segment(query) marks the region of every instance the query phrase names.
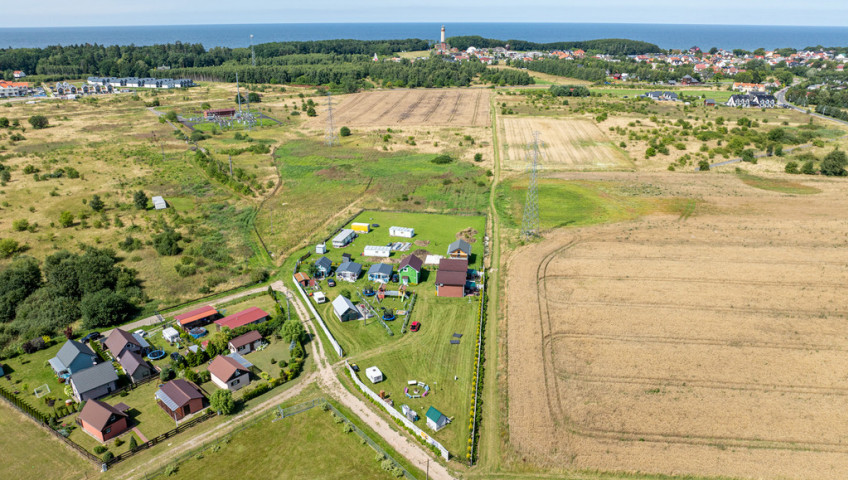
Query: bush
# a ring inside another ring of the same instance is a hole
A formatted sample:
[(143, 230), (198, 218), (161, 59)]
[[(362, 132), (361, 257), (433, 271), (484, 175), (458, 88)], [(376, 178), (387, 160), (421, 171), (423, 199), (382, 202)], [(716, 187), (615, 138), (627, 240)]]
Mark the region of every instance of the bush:
[(814, 163), (812, 160), (809, 160), (804, 163), (801, 169), (801, 173), (808, 175), (813, 175), (816, 173)]
[(124, 444), (126, 442), (122, 439), (119, 438), (115, 440), (115, 446), (120, 446)]
[(108, 452), (108, 450), (102, 457), (104, 462), (108, 462), (112, 460), (114, 458), (114, 454), (112, 452)]
[(454, 161), (452, 157), (451, 156), (446, 154), (442, 154), (442, 155), (437, 156), (431, 160), (432, 163), (441, 165), (442, 164), (448, 164), (453, 162)]
[(340, 136), (345, 137), (349, 136), (351, 135), (351, 131), (347, 126), (343, 126), (340, 130)]
[(12, 225), (13, 229), (14, 230), (19, 232), (24, 231), (29, 227), (29, 224), (28, 220), (24, 219), (21, 219), (13, 221)]
[(97, 454), (99, 455), (102, 454), (107, 451), (107, 447), (100, 445), (98, 445), (94, 447), (93, 451)]
[(481, 162), (483, 159), (483, 154), (481, 153), (476, 153), (474, 156), (474, 161), (477, 162)]
[(699, 170), (702, 171), (708, 171), (710, 170), (710, 166), (709, 162), (705, 160), (700, 160), (698, 166), (699, 164)]
[(34, 129), (41, 129), (45, 128), (50, 124), (46, 116), (40, 115), (35, 115), (29, 118), (29, 122)]
[(131, 435), (129, 443), (129, 449), (132, 450), (136, 448), (137, 448), (137, 442), (135, 438), (135, 436)]
[(160, 255), (167, 256), (171, 256), (179, 254), (181, 250), (178, 243), (182, 238), (181, 234), (169, 227), (166, 227), (162, 233), (153, 235), (152, 239), (154, 248)]
[(166, 367), (161, 370), (160, 375), (160, 381), (165, 382), (169, 380), (174, 377), (174, 372), (172, 368)]
[(825, 156), (820, 165), (821, 173), (828, 176), (844, 176), (846, 173), (845, 167), (848, 163), (848, 159), (843, 151), (835, 150)]
[(0, 258), (8, 258), (21, 251), (24, 249), (16, 240), (8, 238), (4, 239), (0, 239)]
[(67, 228), (72, 226), (74, 221), (74, 215), (69, 211), (62, 211), (59, 218), (59, 223), (63, 228)]
[(225, 415), (232, 413), (235, 408), (235, 402), (230, 391), (225, 389), (217, 389), (211, 396), (209, 400), (211, 408)]
[(786, 164), (785, 169), (785, 173), (792, 174), (799, 174), (800, 172), (798, 167), (798, 163), (794, 161), (791, 161)]

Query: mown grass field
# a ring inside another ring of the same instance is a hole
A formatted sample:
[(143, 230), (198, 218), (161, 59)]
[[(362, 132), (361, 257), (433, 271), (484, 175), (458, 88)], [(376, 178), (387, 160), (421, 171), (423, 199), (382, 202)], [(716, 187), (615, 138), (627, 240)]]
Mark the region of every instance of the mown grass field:
[(774, 192), (798, 195), (807, 195), (821, 193), (820, 189), (794, 181), (782, 178), (768, 178), (755, 175), (740, 170), (736, 174), (742, 182), (749, 186), (760, 189)]
[(15, 410), (4, 401), (0, 401), (0, 448), (4, 453), (2, 476), (9, 479), (48, 478), (64, 480), (77, 479), (96, 475), (96, 467), (90, 462), (85, 460), (77, 453), (47, 432), (40, 429), (30, 420)]
[[(349, 479), (388, 479), (392, 477), (381, 469), (379, 462), (375, 460), (377, 452), (362, 441), (356, 433), (345, 433), (342, 429), (342, 424), (335, 423), (329, 411), (325, 412), (318, 406), (305, 412), (274, 422), (267, 418), (231, 437), (229, 441), (216, 449), (211, 448), (180, 464), (173, 475), (158, 478), (192, 479), (201, 477), (211, 479), (232, 479), (233, 465), (239, 465), (239, 478), (252, 479), (272, 478)], [(372, 439), (377, 436), (367, 428), (366, 432)], [(395, 459), (401, 460), (395, 452), (389, 452)]]

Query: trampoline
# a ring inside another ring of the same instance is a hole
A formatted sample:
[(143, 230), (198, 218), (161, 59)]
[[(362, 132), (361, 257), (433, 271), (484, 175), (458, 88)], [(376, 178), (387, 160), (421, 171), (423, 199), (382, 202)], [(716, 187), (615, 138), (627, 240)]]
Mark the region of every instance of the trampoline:
[(163, 350), (157, 350), (153, 351), (148, 354), (148, 358), (151, 360), (158, 360), (163, 358), (166, 356), (166, 352)]

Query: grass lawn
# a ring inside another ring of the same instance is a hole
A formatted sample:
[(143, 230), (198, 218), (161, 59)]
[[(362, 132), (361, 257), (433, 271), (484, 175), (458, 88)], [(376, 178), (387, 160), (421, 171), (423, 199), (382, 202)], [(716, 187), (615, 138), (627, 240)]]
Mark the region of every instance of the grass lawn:
[(16, 390), (20, 391), (19, 397), (28, 402), (31, 406), (48, 415), (55, 413), (53, 408), (47, 406), (43, 399), (36, 398), (32, 390), (45, 384), (52, 390), (48, 395), (59, 400), (54, 404), (58, 406), (69, 397), (64, 394), (64, 384), (60, 384), (50, 365), (45, 365), (50, 358), (54, 357), (65, 342), (64, 336), (58, 343), (46, 349), (30, 354), (25, 354), (2, 361), (6, 374), (11, 375), (11, 382), (4, 377), (0, 379), (0, 384), (5, 388), (14, 392)]
[[(381, 225), (367, 234), (361, 234), (352, 243), (341, 249), (334, 249), (329, 242), (327, 256), (336, 264), (340, 263), (342, 253), (348, 253), (358, 262), (362, 262), (361, 256), (365, 245), (385, 245), (391, 242), (411, 243), (410, 249), (405, 252), (392, 252), (388, 259), (378, 259), (382, 263), (399, 263), (401, 259), (411, 253), (418, 251), (423, 261), (426, 253), (446, 256), (448, 246), (459, 237), (460, 232), (468, 231), (471, 235), (472, 256), (470, 264), (470, 268), (479, 267), (483, 252), (483, 237), (485, 233), (485, 216), (464, 216), (421, 213), (389, 212), (366, 210), (357, 216), (351, 223), (365, 223)], [(414, 238), (393, 237), (388, 234), (390, 226), (410, 227), (416, 229)], [(346, 227), (351, 228), (349, 223)]]
[(726, 102), (730, 96), (740, 92), (735, 92), (724, 90), (695, 89), (685, 88), (676, 88), (657, 84), (656, 88), (591, 88), (592, 93), (606, 94), (618, 97), (628, 96), (630, 98), (637, 97), (651, 91), (655, 91), (659, 90), (676, 92), (678, 95), (695, 96), (700, 96), (713, 99), (720, 103)]
[(97, 469), (92, 463), (83, 459), (79, 454), (50, 435), (3, 401), (0, 402), (0, 449), (3, 453), (2, 477), (9, 479), (76, 479), (97, 475)]
[[(245, 358), (265, 373), (266, 371), (272, 378), (280, 376), (280, 366), (278, 362), (283, 361), (287, 362), (291, 359), (289, 350), (290, 342), (283, 339), (277, 340), (274, 335), (264, 338), (269, 343), (265, 349), (248, 354)], [(278, 363), (271, 363), (272, 359)]]
[(344, 433), (340, 424), (335, 424), (330, 413), (317, 407), (276, 422), (266, 419), (234, 435), (229, 442), (216, 451), (212, 448), (180, 464), (176, 474), (166, 478), (183, 479), (232, 479), (233, 465), (238, 464), (241, 478), (274, 478), (353, 479), (391, 478), (375, 460), (376, 453), (370, 446), (362, 443), (359, 436), (354, 433)]
[[(429, 433), (424, 416), (429, 407), (434, 406), (454, 422), (432, 436), (457, 457), (464, 457), (471, 400), (473, 362), (476, 345), (475, 333), (479, 299), (475, 297), (459, 298), (440, 298), (430, 295), (423, 295), (416, 300), (413, 318), (422, 323), (420, 332), (406, 334), (387, 350), (378, 350), (351, 356), (351, 360), (359, 365), (361, 378), (367, 384), (371, 384), (364, 375), (364, 369), (375, 365), (384, 373), (385, 381), (371, 386), (375, 392), (386, 391), (394, 401), (394, 407), (399, 410), (402, 404), (407, 404), (422, 417), (416, 424)], [(410, 379), (427, 383), (431, 390), (427, 397), (416, 399), (408, 399), (403, 391)], [(461, 334), (460, 345), (450, 344), (454, 333)]]
[[(225, 316), (237, 313), (251, 307), (257, 307), (272, 315), (275, 315), (275, 301), (266, 293), (264, 292), (256, 296), (248, 297), (246, 300), (242, 298), (234, 300), (232, 303), (219, 304), (216, 307), (221, 315)], [(213, 334), (217, 329), (214, 323), (205, 327), (210, 331), (209, 335)]]
[[(540, 227), (546, 229), (574, 226), (579, 226), (626, 220), (655, 211), (667, 210), (676, 213), (686, 205), (677, 199), (655, 196), (654, 192), (633, 190), (633, 186), (624, 187), (613, 182), (569, 181), (554, 179), (538, 179)], [(521, 224), (526, 196), (527, 178), (519, 180), (507, 180), (499, 184), (496, 200), (496, 206), (506, 226), (515, 228)]]
[(754, 175), (740, 170), (737, 175), (744, 184), (755, 188), (782, 193), (791, 194), (804, 195), (820, 193), (822, 191), (817, 188), (786, 179), (776, 178), (767, 178)]

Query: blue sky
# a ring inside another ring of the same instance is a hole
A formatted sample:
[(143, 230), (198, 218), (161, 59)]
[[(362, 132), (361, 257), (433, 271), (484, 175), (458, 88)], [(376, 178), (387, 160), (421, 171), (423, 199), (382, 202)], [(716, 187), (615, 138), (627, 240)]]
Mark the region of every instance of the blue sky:
[(381, 0), (315, 0), (308, 2), (294, 2), (290, 0), (144, 0), (132, 2), (108, 0), (41, 0), (29, 8), (13, 8), (0, 17), (0, 27), (100, 26), (119, 25), (161, 25), (243, 23), (395, 22), (572, 22), (779, 25), (819, 25), (848, 26), (848, 0), (810, 0), (800, 1), (778, 0), (715, 0), (696, 2), (682, 2), (678, 0), (503, 0), (431, 0), (427, 1)]

